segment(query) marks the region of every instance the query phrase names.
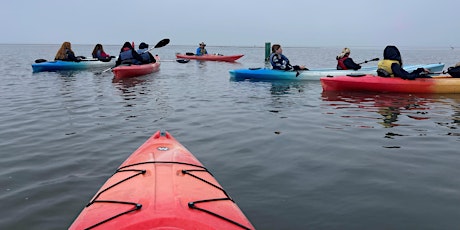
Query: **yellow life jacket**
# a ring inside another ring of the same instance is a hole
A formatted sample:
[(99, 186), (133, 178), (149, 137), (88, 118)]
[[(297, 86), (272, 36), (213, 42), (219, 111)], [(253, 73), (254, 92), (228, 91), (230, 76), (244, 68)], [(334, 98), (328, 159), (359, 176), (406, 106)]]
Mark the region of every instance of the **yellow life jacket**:
[(394, 77), (393, 71), (392, 71), (391, 67), (393, 63), (401, 64), (400, 63), (400, 62), (396, 60), (393, 60), (385, 59), (380, 61), (379, 61), (378, 65), (378, 69), (382, 69), (389, 73), (391, 77)]

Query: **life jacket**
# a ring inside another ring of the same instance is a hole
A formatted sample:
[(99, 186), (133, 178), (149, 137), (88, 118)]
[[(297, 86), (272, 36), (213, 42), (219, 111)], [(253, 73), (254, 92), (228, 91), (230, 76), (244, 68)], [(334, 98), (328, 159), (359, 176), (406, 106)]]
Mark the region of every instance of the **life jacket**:
[[(285, 56), (281, 54), (279, 58), (276, 53), (272, 53), (270, 56), (270, 62), (274, 70), (275, 69), (286, 70), (290, 70), (291, 68), (289, 61), (286, 56)], [(275, 62), (275, 56), (277, 60)]]
[(348, 70), (347, 66), (344, 63), (345, 60), (348, 59), (348, 56), (344, 56), (346, 57), (343, 57), (337, 60), (338, 61), (337, 68), (339, 70)]
[(123, 51), (120, 53), (120, 60), (122, 61), (133, 60), (134, 58), (132, 54), (132, 50), (130, 49)]
[(378, 64), (378, 70), (381, 69), (383, 70), (391, 76), (389, 77), (394, 77), (393, 71), (392, 71), (391, 67), (393, 63), (395, 63), (399, 65), (400, 63), (399, 61), (395, 60), (383, 59), (385, 60), (381, 60)]
[(448, 71), (448, 74), (452, 76), (454, 78), (460, 78), (460, 66), (456, 66), (454, 67), (449, 67), (447, 73)]
[(145, 52), (149, 49), (145, 48), (143, 49), (139, 49), (137, 52), (142, 58), (144, 62), (150, 62), (151, 60), (150, 61), (150, 56), (148, 52)]

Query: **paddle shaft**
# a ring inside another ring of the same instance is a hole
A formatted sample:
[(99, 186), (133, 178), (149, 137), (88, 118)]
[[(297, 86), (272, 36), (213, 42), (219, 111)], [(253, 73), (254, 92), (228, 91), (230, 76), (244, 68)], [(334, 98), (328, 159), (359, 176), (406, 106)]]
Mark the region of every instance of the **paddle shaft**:
[(367, 63), (373, 61), (377, 61), (380, 59), (378, 58), (374, 58), (374, 59), (363, 61), (365, 62), (357, 63), (358, 64), (362, 64)]

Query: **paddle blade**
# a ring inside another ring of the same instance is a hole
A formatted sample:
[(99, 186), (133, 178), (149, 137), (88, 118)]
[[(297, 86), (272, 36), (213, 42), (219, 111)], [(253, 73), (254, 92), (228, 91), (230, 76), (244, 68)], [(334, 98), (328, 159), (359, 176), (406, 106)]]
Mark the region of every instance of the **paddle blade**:
[(45, 59), (37, 59), (36, 58), (35, 63), (39, 63), (46, 62), (48, 61)]
[(157, 43), (154, 47), (154, 48), (158, 48), (166, 46), (168, 43), (169, 45), (170, 39), (166, 38), (162, 40)]
[(177, 59), (176, 61), (179, 63), (187, 63), (191, 60), (189, 59)]

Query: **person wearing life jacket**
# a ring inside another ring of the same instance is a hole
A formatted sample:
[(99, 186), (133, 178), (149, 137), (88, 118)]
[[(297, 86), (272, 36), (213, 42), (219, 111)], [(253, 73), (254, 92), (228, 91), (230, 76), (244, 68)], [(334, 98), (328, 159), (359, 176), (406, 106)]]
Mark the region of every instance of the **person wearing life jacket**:
[(92, 57), (95, 58), (96, 58), (101, 61), (110, 61), (110, 60), (112, 57), (104, 51), (102, 44), (96, 44), (92, 52)]
[(362, 67), (361, 66), (353, 61), (353, 59), (349, 57), (350, 53), (351, 52), (349, 48), (344, 48), (341, 53), (336, 58), (336, 59), (338, 62), (337, 66), (337, 70), (350, 70), (348, 69), (358, 70)]
[(205, 49), (206, 45), (204, 42), (202, 42), (198, 45), (200, 46), (196, 49), (196, 54), (194, 55), (201, 56), (207, 54), (208, 54), (207, 50)]
[(116, 66), (123, 64), (142, 64), (143, 60), (141, 56), (137, 53), (129, 42), (125, 42), (120, 51), (119, 57), (118, 58), (116, 62)]
[(284, 71), (292, 70), (309, 70), (305, 66), (301, 66), (297, 65), (292, 66), (288, 58), (282, 54), (282, 50), (281, 45), (275, 43), (272, 47), (272, 52), (269, 59), (273, 69), (278, 70), (286, 70)]
[(76, 62), (81, 61), (81, 58), (77, 57), (76, 57), (74, 52), (71, 48), (71, 43), (66, 41), (67, 42), (63, 42), (59, 50), (58, 50), (54, 60), (68, 61), (72, 61)]
[(400, 52), (396, 46), (387, 46), (384, 50), (384, 59), (378, 63), (378, 68), (377, 72), (378, 76), (385, 77), (398, 77), (404, 79), (413, 80), (417, 78), (430, 78), (426, 74), (430, 72), (428, 69), (423, 68), (419, 68), (410, 73), (403, 69), (403, 64)]
[(155, 63), (156, 61), (156, 60), (152, 54), (148, 51), (148, 44), (147, 44), (143, 42), (141, 44), (140, 42), (139, 49), (138, 48), (137, 52), (142, 58), (144, 64), (151, 63)]

